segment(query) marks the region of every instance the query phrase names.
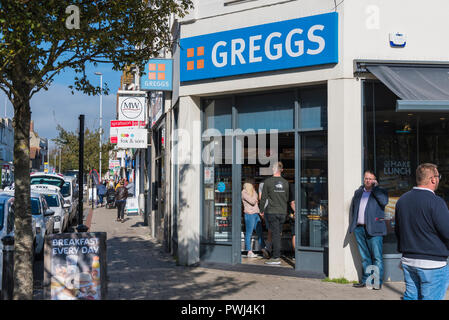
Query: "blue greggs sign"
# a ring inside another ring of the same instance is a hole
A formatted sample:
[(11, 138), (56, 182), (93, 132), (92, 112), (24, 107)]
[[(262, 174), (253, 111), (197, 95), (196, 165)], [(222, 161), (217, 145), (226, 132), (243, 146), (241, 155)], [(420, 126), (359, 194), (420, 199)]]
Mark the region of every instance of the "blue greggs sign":
[(161, 91), (172, 91), (172, 76), (173, 70), (172, 63), (172, 59), (150, 59), (146, 65), (144, 70), (145, 74), (140, 77), (140, 90)]
[(181, 82), (245, 74), (258, 72), (293, 68), (334, 63), (338, 63), (338, 13), (329, 13), (233, 30), (180, 39), (181, 53), (180, 66)]

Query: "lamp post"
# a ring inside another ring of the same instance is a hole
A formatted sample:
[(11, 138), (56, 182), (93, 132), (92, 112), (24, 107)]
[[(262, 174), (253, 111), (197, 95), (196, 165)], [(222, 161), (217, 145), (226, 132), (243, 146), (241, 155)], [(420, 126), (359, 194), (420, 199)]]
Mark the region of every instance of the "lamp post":
[(101, 148), (102, 150), (102, 85), (103, 81), (102, 80), (102, 76), (103, 76), (101, 72), (95, 72), (95, 75), (99, 75), (100, 77), (100, 89), (101, 87), (100, 94), (100, 120), (99, 124), (100, 128), (100, 140), (99, 145), (100, 149), (99, 158), (99, 175), (100, 181), (98, 182), (101, 182), (102, 176), (102, 167), (101, 163), (102, 159), (102, 153)]

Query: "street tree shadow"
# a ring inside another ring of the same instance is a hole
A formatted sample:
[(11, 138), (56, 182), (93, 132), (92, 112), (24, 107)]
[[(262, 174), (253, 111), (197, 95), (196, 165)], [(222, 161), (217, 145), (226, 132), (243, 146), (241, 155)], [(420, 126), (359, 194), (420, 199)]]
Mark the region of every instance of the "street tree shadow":
[(161, 299), (165, 300), (178, 299), (220, 299), (251, 286), (254, 282), (243, 283), (231, 277), (223, 276), (212, 276), (199, 268), (193, 267), (179, 266), (173, 257), (166, 253), (162, 245), (153, 240), (143, 239), (139, 237), (116, 237), (108, 240), (108, 300), (118, 300), (122, 299), (133, 300)]

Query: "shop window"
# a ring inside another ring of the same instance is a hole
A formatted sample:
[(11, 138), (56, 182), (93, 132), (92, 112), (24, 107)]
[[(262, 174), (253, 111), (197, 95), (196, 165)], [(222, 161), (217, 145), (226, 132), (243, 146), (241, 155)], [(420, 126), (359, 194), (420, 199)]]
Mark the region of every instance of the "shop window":
[(294, 103), (295, 99), (293, 90), (288, 92), (273, 93), (252, 95), (238, 97), (236, 104), (238, 111), (238, 122), (237, 127), (244, 131), (248, 129), (253, 129), (256, 131), (260, 129), (264, 129), (268, 130), (272, 129), (276, 129), (280, 131), (285, 130), (294, 130)]
[(231, 151), (232, 138), (228, 137), (205, 137), (203, 139), (203, 163), (204, 201), (202, 231), (202, 242), (206, 243), (222, 242), (229, 243), (232, 239), (232, 149)]
[(225, 129), (232, 129), (232, 99), (228, 98), (222, 99), (215, 99), (205, 100), (204, 105), (204, 120), (203, 124), (204, 126), (204, 130), (209, 129), (214, 129), (218, 130), (221, 134), (225, 134)]
[(301, 88), (299, 93), (300, 97), (300, 129), (322, 129), (327, 128), (327, 86), (321, 86), (319, 87)]
[(327, 247), (328, 243), (328, 184), (327, 179), (328, 175), (327, 170), (328, 165), (327, 150), (327, 133), (323, 131), (314, 133), (303, 133), (301, 136), (301, 175), (300, 179), (301, 185), (301, 205), (299, 217), (300, 219), (300, 235), (301, 233), (300, 245), (304, 247)]
[(389, 202), (385, 209), (385, 216), (387, 227), (387, 234), (384, 238), (384, 254), (397, 254), (397, 242), (394, 232), (395, 223), (394, 219), (395, 205), (400, 196), (411, 189), (416, 185), (415, 172), (418, 165), (425, 162), (430, 162), (438, 165), (439, 171), (443, 176), (436, 193), (449, 203), (449, 164), (449, 142), (448, 138), (449, 130), (449, 113), (413, 112), (396, 112), (396, 102), (398, 97), (380, 82), (366, 81), (363, 86), (364, 116), (364, 169), (374, 169), (377, 174), (380, 186), (388, 192)]

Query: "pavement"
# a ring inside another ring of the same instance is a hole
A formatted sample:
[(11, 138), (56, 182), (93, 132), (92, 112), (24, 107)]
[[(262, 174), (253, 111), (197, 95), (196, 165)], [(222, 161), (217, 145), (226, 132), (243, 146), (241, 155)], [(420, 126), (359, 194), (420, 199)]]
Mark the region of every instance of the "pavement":
[(384, 284), (381, 290), (372, 290), (365, 288), (356, 289), (350, 284), (340, 284), (332, 282), (325, 282), (321, 279), (297, 276), (297, 273), (268, 272), (261, 272), (241, 265), (237, 267), (223, 264), (219, 265), (214, 264), (191, 267), (177, 265), (174, 257), (164, 251), (163, 247), (149, 234), (149, 228), (143, 224), (143, 217), (137, 215), (127, 216), (124, 223), (116, 222), (116, 209), (107, 209), (103, 207), (92, 210), (92, 215), (85, 220), (90, 224), (90, 232), (107, 232), (107, 246), (108, 300), (268, 300), (400, 300), (404, 291), (405, 286), (403, 282), (389, 282)]

